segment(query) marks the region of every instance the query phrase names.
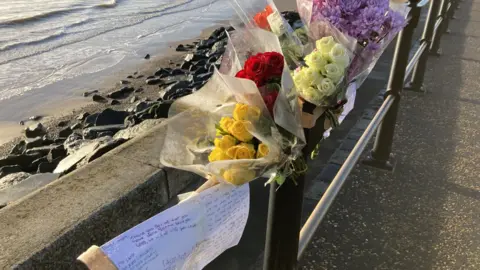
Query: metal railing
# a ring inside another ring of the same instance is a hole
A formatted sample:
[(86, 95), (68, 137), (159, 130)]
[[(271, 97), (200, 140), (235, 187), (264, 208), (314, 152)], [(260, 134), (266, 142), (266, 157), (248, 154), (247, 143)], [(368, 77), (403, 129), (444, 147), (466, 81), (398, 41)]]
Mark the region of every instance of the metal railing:
[[(301, 230), (300, 231), (304, 184), (305, 178), (297, 179), (297, 186), (291, 181), (286, 181), (278, 191), (275, 184), (271, 185), (264, 262), (263, 269), (273, 270), (286, 269), (295, 269), (298, 261), (307, 247), (335, 198), (376, 131), (377, 132), (374, 145), (370, 155), (363, 163), (367, 165), (388, 170), (394, 170), (391, 153), (394, 132), (402, 89), (424, 92), (423, 82), (428, 58), (428, 52), (440, 56), (440, 40), (443, 33), (447, 32), (449, 20), (453, 17), (454, 11), (457, 7), (460, 0), (421, 0), (411, 0), (409, 4), (411, 8), (408, 17), (408, 24), (398, 35), (397, 41), (384, 102), (325, 192)], [(409, 57), (413, 35), (420, 18), (421, 8), (429, 3), (429, 9), (422, 37), (419, 46), (409, 61)], [(311, 145), (318, 143), (315, 138), (308, 136), (314, 130), (305, 130), (308, 143), (304, 153), (306, 155), (311, 149)]]

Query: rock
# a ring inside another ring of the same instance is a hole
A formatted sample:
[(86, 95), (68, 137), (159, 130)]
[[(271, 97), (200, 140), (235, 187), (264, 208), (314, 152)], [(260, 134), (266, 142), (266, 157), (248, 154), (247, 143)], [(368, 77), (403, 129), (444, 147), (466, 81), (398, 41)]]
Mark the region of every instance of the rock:
[(83, 93), (83, 97), (87, 97), (91, 95), (100, 92), (97, 90), (93, 90), (91, 91), (87, 91)]
[(77, 117), (76, 119), (81, 121), (86, 120), (84, 119), (90, 115), (88, 112), (84, 112), (82, 113), (78, 116)]
[(83, 125), (80, 123), (76, 123), (71, 126), (70, 127), (71, 130), (81, 129)]
[(113, 99), (110, 101), (110, 105), (114, 106), (117, 105), (121, 104), (121, 102), (115, 99)]
[(137, 113), (146, 109), (150, 106), (149, 105), (148, 103), (144, 101), (141, 101), (137, 103), (132, 107), (127, 110), (127, 111), (135, 113)]
[(59, 131), (58, 136), (60, 138), (67, 138), (71, 133), (72, 135), (73, 131), (70, 127), (67, 127)]
[(25, 171), (34, 173), (38, 171), (38, 166), (42, 163), (48, 162), (47, 157), (42, 157), (38, 159), (33, 161), (30, 165), (30, 167)]
[(118, 111), (108, 108), (104, 110), (97, 116), (95, 123), (95, 126), (122, 124), (123, 124), (125, 119), (129, 114), (128, 112), (122, 111)]
[(83, 123), (84, 123), (84, 127), (89, 127), (94, 125), (99, 114), (100, 113), (96, 113), (92, 114), (86, 117)]
[(201, 60), (200, 60), (194, 63), (193, 65), (197, 67), (197, 68), (203, 66), (205, 66), (207, 64), (207, 60), (209, 59), (203, 59)]
[(138, 101), (139, 97), (138, 99), (138, 96), (134, 96), (130, 99), (130, 103), (136, 103), (134, 102)]
[(20, 121), (19, 124), (23, 126), (25, 123), (24, 121)]
[(148, 119), (137, 125), (120, 131), (113, 137), (114, 140), (121, 139), (125, 140), (129, 140), (141, 134), (142, 134), (156, 126), (158, 124), (164, 121), (166, 119)]
[(125, 142), (126, 140), (122, 138), (120, 138), (115, 140), (109, 141), (105, 144), (101, 144), (95, 150), (84, 159), (87, 163), (89, 163), (102, 156), (111, 150), (115, 148)]
[(99, 138), (108, 136), (109, 137), (113, 137), (115, 133), (111, 131), (106, 131), (98, 133), (97, 137)]
[(58, 122), (57, 127), (64, 127), (68, 125), (69, 121), (67, 120), (63, 121)]
[(74, 133), (68, 137), (64, 142), (64, 144), (63, 142), (64, 148), (67, 152), (67, 154), (70, 154), (76, 151), (84, 142), (81, 135), (77, 133)]
[(236, 29), (232, 26), (229, 26), (227, 29), (228, 32), (234, 31)]
[(206, 40), (202, 40), (198, 43), (196, 47), (197, 47), (198, 50), (204, 49), (208, 49), (211, 48), (216, 41), (215, 39), (208, 39)]
[(106, 103), (108, 100), (104, 97), (100, 95), (96, 94), (95, 93), (92, 97), (92, 100), (95, 102), (102, 103)]
[(176, 48), (176, 51), (180, 52), (187, 51), (187, 50), (184, 46), (183, 44), (179, 44)]
[(49, 139), (44, 136), (45, 137), (39, 137), (26, 139), (25, 142), (26, 143), (25, 147), (26, 151), (27, 149), (31, 149), (37, 147), (48, 145), (52, 143), (53, 143), (53, 141)]
[(19, 173), (15, 173), (7, 175), (1, 178), (0, 179), (0, 190), (2, 190), (8, 187), (15, 185), (28, 178), (30, 175), (29, 173), (21, 172), (17, 172)]
[(145, 90), (143, 88), (139, 88), (137, 89), (133, 92), (138, 93), (143, 92)]
[(26, 143), (25, 141), (21, 141), (15, 145), (10, 152), (11, 155), (20, 155), (24, 153), (26, 149)]
[(53, 172), (55, 173), (64, 174), (69, 172), (75, 169), (75, 166), (89, 154), (91, 153), (99, 146), (100, 142), (98, 141), (91, 141), (89, 142), (84, 144), (73, 153), (68, 156), (60, 161), (58, 165)]
[(193, 61), (193, 62), (201, 60), (206, 58), (207, 57), (203, 54), (196, 52), (197, 53), (193, 53), (187, 54), (184, 60), (187, 61)]
[(225, 48), (227, 44), (227, 42), (223, 40), (219, 40), (221, 41), (217, 41), (212, 47), (210, 53), (206, 56), (211, 56), (217, 54), (222, 54), (224, 53), (226, 49)]
[(114, 134), (118, 131), (125, 128), (125, 127), (124, 123), (120, 124), (106, 125), (101, 126), (97, 126), (88, 128), (83, 130), (83, 138), (86, 139), (94, 139), (98, 137), (98, 134), (106, 131), (110, 131), (114, 133)]
[(164, 95), (161, 97), (165, 100), (168, 100), (171, 95), (172, 95), (178, 90), (186, 88), (189, 86), (189, 82), (187, 81), (179, 81), (177, 82), (172, 84), (166, 88), (164, 90)]
[(42, 136), (46, 134), (46, 130), (44, 126), (40, 123), (37, 123), (25, 129), (25, 134), (27, 138), (32, 138)]
[(107, 97), (114, 99), (121, 99), (126, 97), (131, 94), (134, 90), (134, 89), (135, 88), (126, 86), (118, 90), (112, 92), (107, 95)]
[(143, 58), (147, 60), (150, 59), (150, 55), (148, 54)]
[(191, 94), (193, 91), (193, 89), (189, 89), (191, 88), (187, 89), (182, 89), (177, 91), (172, 95), (169, 97), (169, 100), (175, 100), (184, 96)]
[(7, 206), (7, 203), (0, 203), (0, 209), (1, 209)]
[(59, 158), (64, 158), (67, 154), (67, 152), (64, 145), (58, 145), (60, 146), (51, 149), (46, 158), (47, 158), (48, 162), (53, 162), (53, 161), (58, 159)]
[(33, 121), (38, 121), (42, 119), (43, 117), (44, 116), (35, 115), (28, 118), (30, 119), (28, 120)]
[(208, 71), (209, 73), (213, 73), (214, 72), (216, 67), (214, 66), (216, 65), (209, 65)]
[(0, 204), (7, 204), (18, 200), (38, 189), (50, 183), (58, 178), (59, 174), (45, 173), (40, 174), (32, 175), (15, 185), (4, 190), (0, 191)]
[(21, 172), (22, 170), (22, 168), (20, 166), (16, 165), (8, 165), (10, 166), (6, 166), (0, 167), (0, 178), (1, 178), (9, 174)]
[(144, 75), (139, 75), (135, 78), (138, 79), (140, 79), (144, 77)]
[(218, 39), (218, 37), (222, 35), (224, 32), (225, 34), (225, 27), (220, 27), (216, 29), (215, 29), (210, 36), (210, 39)]
[(169, 60), (169, 64), (171, 65), (175, 63), (171, 60)]
[(180, 69), (175, 69), (171, 71), (170, 75), (174, 76), (181, 75), (185, 75), (186, 73), (184, 70)]
[[(131, 75), (127, 76), (128, 79), (132, 79), (135, 78)], [(135, 75), (136, 75), (136, 74), (135, 73)]]
[(160, 83), (163, 81), (159, 78), (151, 78), (153, 79), (148, 79), (146, 80), (146, 84), (151, 85), (155, 85)]
[(28, 169), (31, 163), (35, 160), (43, 156), (41, 153), (36, 152), (31, 154), (14, 155), (10, 155), (1, 159), (0, 160), (0, 167), (17, 165), (21, 167), (23, 169)]
[(161, 68), (155, 72), (155, 76), (159, 76), (163, 75), (167, 76), (171, 74), (169, 73), (173, 70), (170, 68)]
[(185, 61), (181, 64), (180, 68), (185, 70), (189, 70), (192, 65), (192, 62), (190, 61)]
[(27, 156), (28, 155), (38, 154), (41, 157), (46, 156), (54, 149), (64, 149), (64, 146), (62, 145), (49, 145), (45, 146), (37, 147), (30, 149), (29, 148), (26, 152)]
[(133, 75), (137, 75), (139, 73), (137, 71), (133, 73)]
[(129, 127), (134, 126), (140, 123), (141, 123), (142, 120), (136, 115), (132, 115), (128, 116), (125, 120), (125, 124), (124, 122), (125, 127)]
[(197, 75), (209, 72), (207, 68), (204, 67), (206, 66), (203, 66), (198, 68), (194, 71), (194, 75)]
[(44, 162), (39, 164), (37, 169), (37, 173), (52, 173), (58, 165), (59, 163), (63, 158), (64, 157), (61, 157), (54, 160), (51, 162)]

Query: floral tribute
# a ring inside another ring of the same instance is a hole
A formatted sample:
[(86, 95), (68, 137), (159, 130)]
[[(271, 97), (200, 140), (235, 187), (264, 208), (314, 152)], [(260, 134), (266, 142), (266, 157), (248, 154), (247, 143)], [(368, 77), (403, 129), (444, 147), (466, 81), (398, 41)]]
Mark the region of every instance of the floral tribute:
[(270, 113), (273, 117), (273, 110), (275, 102), (278, 96), (279, 89), (284, 66), (284, 58), (282, 54), (275, 52), (262, 52), (248, 58), (245, 63), (243, 69), (236, 73), (236, 77), (247, 79), (254, 81), (257, 86)]

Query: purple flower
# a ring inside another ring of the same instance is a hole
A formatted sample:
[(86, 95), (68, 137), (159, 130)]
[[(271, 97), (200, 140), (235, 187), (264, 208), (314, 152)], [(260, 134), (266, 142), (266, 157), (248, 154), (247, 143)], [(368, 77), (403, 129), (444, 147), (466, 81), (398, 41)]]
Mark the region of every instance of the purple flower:
[(346, 15), (349, 16), (349, 15), (353, 15), (358, 12), (358, 10), (366, 6), (366, 0), (341, 0), (339, 4), (340, 4), (341, 11)]

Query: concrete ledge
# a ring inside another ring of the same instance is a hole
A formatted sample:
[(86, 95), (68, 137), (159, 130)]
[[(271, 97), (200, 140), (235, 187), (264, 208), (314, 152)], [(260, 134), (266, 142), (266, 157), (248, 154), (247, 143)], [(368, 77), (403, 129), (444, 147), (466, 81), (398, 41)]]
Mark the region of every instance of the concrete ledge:
[(0, 269), (9, 268), (15, 266), (20, 269), (75, 269), (75, 258), (92, 244), (100, 245), (122, 232), (163, 210), (169, 200), (193, 181), (201, 178), (189, 173), (162, 168), (158, 161), (166, 127), (166, 123), (162, 123), (143, 135), (138, 137), (89, 164), (53, 182), (19, 201), (0, 210)]

